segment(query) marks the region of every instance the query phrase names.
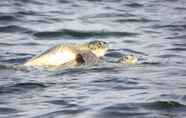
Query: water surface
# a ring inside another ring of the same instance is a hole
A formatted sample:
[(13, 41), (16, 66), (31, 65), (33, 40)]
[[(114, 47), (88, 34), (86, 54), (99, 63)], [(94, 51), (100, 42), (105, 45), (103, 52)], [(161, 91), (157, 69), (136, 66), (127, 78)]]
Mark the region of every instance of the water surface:
[[(186, 80), (186, 60), (186, 1), (184, 0), (121, 0), (81, 0), (77, 1), (71, 0), (5, 0), (0, 3), (0, 78), (0, 117), (5, 118), (100, 118), (182, 118), (186, 117)], [(109, 43), (110, 49), (105, 57), (108, 61), (112, 62), (116, 60), (123, 54), (133, 54), (140, 58), (140, 63), (136, 65), (123, 65), (108, 63), (102, 65), (62, 70), (52, 71), (33, 69), (26, 70), (22, 69), (8, 68), (4, 64), (12, 65), (21, 64), (26, 60), (57, 44), (64, 42), (70, 42), (81, 43), (99, 39)]]

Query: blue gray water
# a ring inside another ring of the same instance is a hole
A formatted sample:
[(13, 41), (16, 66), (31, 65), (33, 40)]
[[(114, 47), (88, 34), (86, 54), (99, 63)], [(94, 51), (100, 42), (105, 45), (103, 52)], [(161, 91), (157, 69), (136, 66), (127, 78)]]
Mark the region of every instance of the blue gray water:
[[(186, 0), (81, 0), (77, 1), (73, 0), (2, 0), (0, 3), (0, 101), (0, 118), (186, 118), (186, 22)], [(108, 42), (111, 47), (105, 57), (108, 61), (113, 62), (119, 58), (122, 54), (135, 54), (139, 59), (140, 64), (132, 65), (122, 65), (110, 63), (106, 63), (102, 65), (82, 67), (71, 69), (51, 71), (35, 69), (28, 70), (11, 68), (3, 66), (5, 64), (13, 65), (17, 64), (19, 65), (28, 59), (59, 43), (66, 42), (71, 42), (80, 43), (99, 39)]]

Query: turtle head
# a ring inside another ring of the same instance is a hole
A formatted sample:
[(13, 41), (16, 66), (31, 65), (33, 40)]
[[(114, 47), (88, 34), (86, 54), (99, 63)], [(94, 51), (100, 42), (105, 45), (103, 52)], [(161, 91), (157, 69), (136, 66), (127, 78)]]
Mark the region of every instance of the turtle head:
[(105, 54), (108, 49), (108, 43), (104, 42), (105, 41), (101, 41), (95, 40), (97, 41), (92, 41), (88, 43), (88, 47), (97, 57), (101, 57), (105, 55)]
[(123, 56), (119, 59), (119, 63), (126, 64), (136, 64), (138, 60), (136, 56), (132, 55), (125, 55), (127, 56)]

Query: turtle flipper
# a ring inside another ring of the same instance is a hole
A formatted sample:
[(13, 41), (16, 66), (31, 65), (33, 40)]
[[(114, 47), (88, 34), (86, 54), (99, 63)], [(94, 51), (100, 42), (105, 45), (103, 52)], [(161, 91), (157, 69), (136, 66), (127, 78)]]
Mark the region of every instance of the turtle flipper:
[(95, 55), (95, 54), (90, 51), (83, 51), (81, 52), (80, 52), (76, 59), (77, 61), (77, 62), (87, 65), (91, 65), (98, 64), (102, 62), (102, 60)]

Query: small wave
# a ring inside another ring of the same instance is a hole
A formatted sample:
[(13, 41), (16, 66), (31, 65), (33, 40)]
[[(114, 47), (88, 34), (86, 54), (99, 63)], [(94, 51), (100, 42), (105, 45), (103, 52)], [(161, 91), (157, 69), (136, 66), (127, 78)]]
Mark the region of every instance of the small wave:
[(137, 41), (133, 40), (125, 40), (122, 42), (130, 44), (134, 44), (139, 43)]
[(0, 117), (2, 114), (7, 114), (18, 113), (19, 111), (15, 109), (6, 107), (0, 107), (0, 115), (1, 113)]
[(17, 18), (15, 16), (7, 15), (2, 15), (4, 16), (0, 16), (0, 21), (17, 21)]
[(14, 46), (15, 44), (8, 43), (2, 42), (0, 42), (0, 46)]
[(18, 71), (29, 72), (30, 70), (30, 69), (25, 67), (21, 65), (15, 64), (11, 63), (13, 64), (9, 63), (0, 63), (0, 70), (11, 70)]
[(114, 87), (111, 89), (120, 90), (141, 90), (139, 89), (144, 90), (148, 88), (145, 86), (137, 86), (133, 87), (135, 86), (131, 86), (125, 85), (126, 86), (122, 85), (119, 85)]
[[(29, 58), (25, 57), (27, 58), (23, 57), (19, 57), (21, 58), (14, 58), (2, 60), (0, 61), (5, 63), (0, 63), (1, 66), (4, 66), (8, 68), (11, 67), (9, 68), (14, 67), (18, 65), (10, 65), (13, 64), (21, 64), (27, 60)], [(19, 55), (14, 54), (17, 56)], [(27, 55), (28, 55), (28, 54), (27, 53)]]
[(178, 0), (165, 0), (168, 2), (178, 2)]
[(181, 10), (185, 11), (186, 9), (186, 7), (177, 7), (174, 9)]
[(148, 56), (148, 55), (142, 52), (138, 51), (137, 51), (130, 49), (122, 48), (124, 49), (119, 49), (125, 52), (128, 52), (138, 54)]
[(47, 87), (45, 84), (41, 83), (32, 83), (26, 82), (28, 83), (18, 83), (13, 85), (5, 86), (1, 86), (0, 89), (0, 94), (6, 94), (10, 93), (10, 94), (14, 93), (18, 93), (22, 92), (20, 93), (25, 92), (31, 90), (37, 89), (41, 89)]
[(69, 4), (73, 1), (63, 0), (58, 0), (59, 3), (65, 4)]
[[(44, 3), (42, 1), (37, 1), (37, 0), (26, 0), (26, 1), (25, 0), (17, 0), (17, 2), (15, 3), (16, 5), (19, 3), (19, 4), (25, 4), (26, 2), (28, 4), (30, 3), (30, 4), (35, 4), (35, 5), (44, 5)], [(17, 4), (16, 3), (17, 3)]]
[[(136, 17), (136, 15), (129, 13), (116, 13), (118, 12), (114, 13), (116, 12), (112, 13), (108, 12), (110, 13), (101, 13), (94, 15), (87, 16), (83, 16), (82, 19), (86, 18), (87, 20), (87, 18), (90, 19), (102, 19), (103, 17), (103, 19), (107, 18), (120, 17)], [(107, 9), (111, 9), (109, 8), (111, 7), (107, 8)]]
[(36, 45), (41, 45), (39, 43), (33, 42), (20, 43), (10, 42), (5, 43), (7, 42), (0, 42), (0, 46), (6, 46), (4, 47), (9, 46), (16, 46), (21, 45), (28, 46), (26, 45), (30, 46), (31, 44), (31, 46)]
[(165, 50), (176, 51), (186, 51), (186, 48), (181, 47), (177, 48), (179, 47), (175, 48), (170, 48)]
[(120, 57), (124, 54), (122, 54), (118, 52), (112, 52), (108, 53), (104, 56), (109, 57)]
[(151, 109), (164, 110), (176, 108), (184, 107), (186, 106), (178, 102), (174, 101), (154, 101), (156, 102), (146, 103), (141, 104), (144, 108)]
[(68, 102), (64, 100), (52, 100), (50, 101), (46, 101), (46, 103), (49, 103), (57, 105), (64, 105), (68, 104)]
[(50, 75), (53, 76), (59, 76), (69, 74), (71, 75), (76, 74), (74, 75), (79, 74), (86, 73), (86, 69), (85, 71), (82, 67), (81, 69), (79, 68), (66, 68), (68, 69), (64, 69), (61, 73), (61, 71), (57, 71), (57, 73)]
[(99, 114), (96, 116), (99, 118), (105, 117), (106, 118), (120, 118), (121, 116), (124, 117), (140, 117), (147, 118), (145, 117), (149, 115), (150, 114), (146, 112), (141, 110), (141, 109), (134, 104), (114, 104), (116, 105), (109, 106), (102, 109), (101, 110)]
[(81, 38), (94, 37), (104, 37), (113, 36), (117, 37), (124, 36), (134, 36), (138, 35), (138, 33), (126, 32), (119, 32), (103, 31), (82, 31), (74, 30), (64, 29), (62, 30), (57, 31), (43, 32), (39, 32), (34, 34), (34, 36), (41, 38), (46, 38), (59, 37), (66, 36), (77, 37)]
[(144, 62), (141, 64), (150, 65), (154, 65), (155, 66), (162, 65), (162, 63), (158, 62)]
[(97, 72), (95, 73), (99, 72), (99, 73), (103, 72), (110, 73), (118, 71), (114, 69), (116, 68), (112, 67), (93, 67), (89, 69), (88, 68), (88, 72)]
[(186, 35), (182, 35), (178, 36), (174, 36), (166, 37), (166, 39), (186, 39)]
[(186, 47), (186, 43), (174, 43), (176, 44), (172, 44), (172, 45), (180, 47)]
[(13, 68), (12, 66), (14, 65), (1, 63), (0, 66), (0, 70), (8, 69)]
[(181, 31), (186, 29), (186, 25), (182, 24), (184, 25), (179, 25), (174, 24), (170, 25), (153, 25), (152, 28), (155, 29), (168, 29), (174, 31)]
[(40, 115), (33, 117), (31, 118), (47, 118), (60, 117), (58, 118), (63, 117), (68, 117), (66, 118), (70, 117), (69, 118), (73, 116), (74, 115), (82, 114), (83, 113), (87, 111), (88, 110), (90, 109), (84, 108), (80, 108), (82, 107), (78, 108), (68, 109), (63, 109), (54, 111)]
[[(100, 112), (97, 116), (97, 117), (102, 118), (102, 117), (113, 118), (117, 117), (120, 118), (121, 116), (124, 117), (134, 117), (151, 118), (153, 116), (152, 111), (153, 110), (159, 110), (166, 113), (167, 110), (174, 110), (177, 108), (184, 108), (185, 110), (185, 105), (178, 103), (180, 102), (170, 101), (154, 101), (156, 102), (144, 103), (124, 103), (112, 105), (104, 108), (100, 110)], [(161, 114), (164, 116), (166, 115)], [(170, 111), (168, 112), (172, 113)]]
[(32, 32), (26, 28), (20, 26), (14, 25), (9, 25), (7, 26), (1, 26), (0, 28), (0, 32), (18, 32), (25, 33)]
[(39, 43), (33, 42), (27, 42), (25, 43), (20, 43), (20, 45), (24, 45), (27, 46), (25, 45), (30, 46), (41, 45)]
[(133, 8), (139, 8), (145, 6), (143, 4), (137, 3), (132, 3), (128, 4), (124, 4), (127, 6)]
[(152, 20), (144, 18), (129, 18), (127, 19), (118, 19), (115, 21), (122, 23), (127, 22), (131, 23), (129, 22), (133, 22), (140, 23), (138, 22), (146, 23), (155, 21), (156, 20)]
[(104, 65), (98, 66), (100, 65), (92, 66), (87, 66), (89, 65), (85, 66), (85, 65), (80, 67), (74, 68), (72, 68), (68, 69), (70, 68), (64, 69), (63, 68), (62, 72), (60, 71), (56, 73), (51, 75), (51, 76), (55, 76), (70, 75), (75, 75), (75, 76), (77, 75), (91, 73), (95, 73), (99, 72), (99, 73), (103, 72), (107, 72), (107, 73), (111, 72), (110, 73), (118, 71), (113, 67), (104, 67)]
[(67, 108), (78, 107), (78, 105), (76, 104), (72, 104), (64, 100), (52, 100), (50, 101), (46, 101), (44, 102), (48, 103), (60, 106), (65, 106), (65, 108)]
[(17, 11), (19, 12), (14, 13), (19, 16), (24, 15), (38, 15), (40, 14), (32, 11)]
[(178, 57), (182, 57), (182, 56), (175, 54), (165, 54), (157, 56), (161, 58), (165, 58)]
[(24, 83), (18, 83), (10, 87), (18, 87), (27, 89), (38, 88), (43, 88), (47, 87), (45, 84), (41, 83), (33, 83), (28, 82)]
[(92, 2), (103, 2), (105, 0), (87, 0), (85, 1)]

